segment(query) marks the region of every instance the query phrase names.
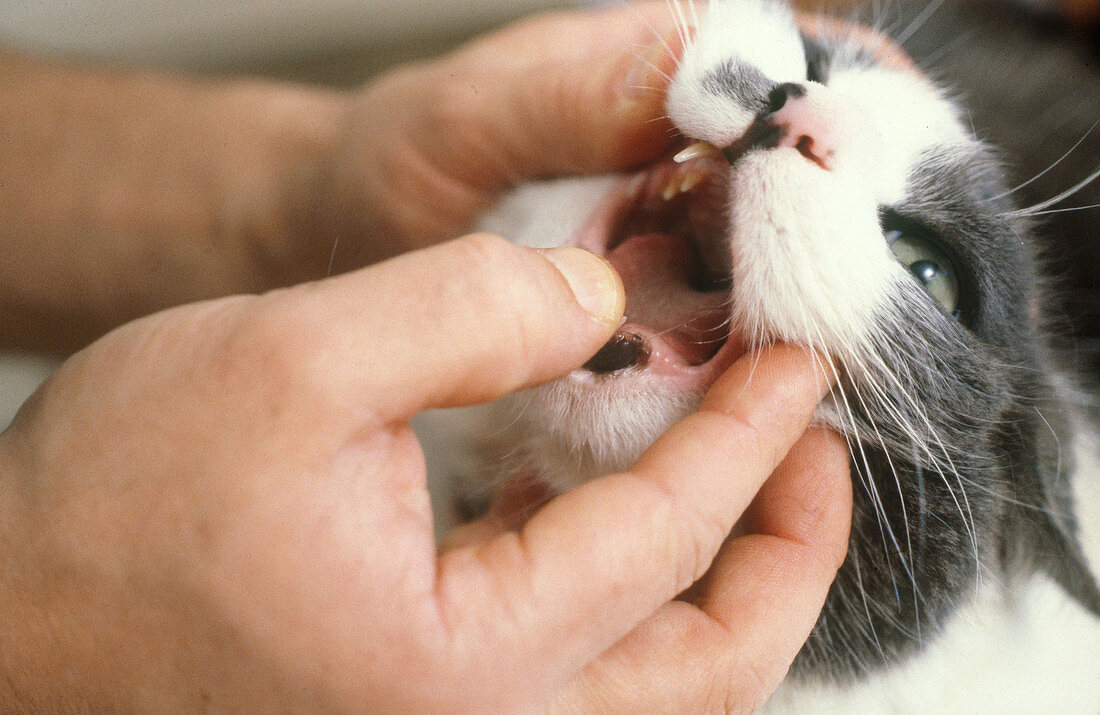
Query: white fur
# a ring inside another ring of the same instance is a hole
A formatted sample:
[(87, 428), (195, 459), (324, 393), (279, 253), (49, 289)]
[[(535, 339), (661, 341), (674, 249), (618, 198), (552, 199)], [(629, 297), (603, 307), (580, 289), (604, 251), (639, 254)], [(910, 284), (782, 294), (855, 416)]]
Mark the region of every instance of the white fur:
[(582, 372), (576, 372), (557, 382), (518, 395), (512, 406), (510, 432), (518, 454), (536, 458), (534, 465), (543, 481), (556, 491), (564, 491), (592, 478), (626, 469), (664, 432), (687, 413), (696, 409), (703, 398), (701, 392), (684, 393), (657, 388), (640, 389), (634, 384), (625, 385), (609, 384), (596, 391), (590, 383), (601, 378)]
[(883, 240), (877, 209), (903, 197), (905, 178), (922, 153), (934, 147), (968, 141), (951, 105), (922, 76), (874, 67), (860, 67), (831, 73), (828, 87), (805, 81), (806, 69), (801, 42), (788, 9), (766, 0), (712, 2), (699, 32), (688, 46), (669, 91), (669, 115), (684, 134), (725, 147), (746, 131), (755, 114), (702, 87), (704, 78), (732, 58), (755, 67), (774, 83), (800, 82), (825, 105), (834, 106), (839, 146), (834, 169), (829, 172), (803, 158), (794, 148), (784, 147), (744, 157), (736, 164), (731, 190), (731, 210), (735, 321), (753, 339), (782, 339), (818, 345), (845, 359), (865, 353), (866, 332), (876, 324), (872, 318), (898, 281), (909, 280)]
[[(1077, 437), (1077, 443), (1074, 452), (1074, 471), (1071, 488), (1078, 528), (1077, 538), (1088, 564), (1091, 573), (1100, 575), (1100, 442), (1090, 425), (1078, 417), (1074, 422), (1074, 433)], [(1097, 650), (1095, 660), (1100, 671), (1100, 650)], [(1100, 622), (1093, 627), (1100, 629)]]
[(621, 178), (614, 176), (565, 178), (522, 185), (510, 193), (478, 221), (477, 230), (500, 234), (517, 244), (539, 248), (560, 246), (581, 227), (585, 220), (596, 208), (611, 188)]
[(709, 141), (717, 146), (726, 146), (739, 136), (753, 119), (753, 114), (734, 102), (714, 96), (703, 89), (701, 83), (708, 72), (730, 59), (740, 60), (759, 68), (766, 75), (780, 81), (803, 80), (805, 76), (804, 52), (790, 10), (785, 5), (767, 0), (746, 0), (742, 2), (711, 2), (697, 34), (686, 50), (668, 94), (669, 114), (685, 135)]

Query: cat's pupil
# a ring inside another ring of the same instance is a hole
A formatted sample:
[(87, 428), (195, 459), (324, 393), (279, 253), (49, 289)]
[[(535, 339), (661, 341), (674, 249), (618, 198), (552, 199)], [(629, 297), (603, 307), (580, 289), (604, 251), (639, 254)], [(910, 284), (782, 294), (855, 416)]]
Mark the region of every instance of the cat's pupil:
[(932, 282), (941, 271), (940, 267), (936, 263), (926, 260), (922, 260), (914, 263), (909, 266), (910, 271), (922, 284), (927, 285)]

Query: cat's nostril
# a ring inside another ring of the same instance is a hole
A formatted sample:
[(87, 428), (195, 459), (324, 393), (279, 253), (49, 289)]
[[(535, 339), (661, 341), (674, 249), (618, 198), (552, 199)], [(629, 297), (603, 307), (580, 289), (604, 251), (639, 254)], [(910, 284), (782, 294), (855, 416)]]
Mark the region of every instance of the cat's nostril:
[(806, 94), (806, 88), (801, 84), (789, 82), (777, 85), (768, 95), (767, 113), (775, 113), (782, 109), (786, 103), (790, 98), (797, 98)]
[(846, 133), (850, 133), (856, 124), (853, 112), (839, 95), (824, 87), (786, 83), (777, 87), (771, 94), (769, 113), (758, 117), (757, 123), (774, 129), (774, 134), (766, 137), (773, 140), (769, 148), (785, 147), (794, 148), (803, 156), (826, 170), (833, 170), (836, 160), (836, 156), (844, 142)]
[(642, 337), (632, 333), (621, 333), (617, 332), (583, 367), (591, 372), (601, 374), (611, 373), (633, 367), (643, 367), (649, 358), (649, 349)]

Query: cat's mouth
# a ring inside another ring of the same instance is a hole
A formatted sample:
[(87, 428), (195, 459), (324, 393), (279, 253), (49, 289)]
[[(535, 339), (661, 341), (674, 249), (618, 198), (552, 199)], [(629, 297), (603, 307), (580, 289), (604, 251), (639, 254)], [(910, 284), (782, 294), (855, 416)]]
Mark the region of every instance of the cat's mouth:
[(706, 386), (744, 351), (740, 337), (730, 338), (730, 263), (727, 216), (729, 164), (720, 158), (700, 157), (681, 162), (668, 159), (628, 178), (615, 187), (574, 238), (574, 244), (604, 256), (621, 275), (626, 291), (626, 317), (614, 337), (584, 367), (592, 374), (622, 376), (641, 373), (674, 378), (686, 387)]

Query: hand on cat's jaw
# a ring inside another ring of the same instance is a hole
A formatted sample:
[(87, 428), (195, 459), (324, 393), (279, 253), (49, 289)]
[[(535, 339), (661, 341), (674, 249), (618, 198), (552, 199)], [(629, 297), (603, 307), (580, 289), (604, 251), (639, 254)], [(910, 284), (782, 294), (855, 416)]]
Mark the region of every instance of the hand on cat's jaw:
[(615, 171), (656, 158), (669, 142), (670, 128), (665, 117), (663, 87), (676, 62), (668, 46), (679, 46), (666, 3), (651, 2), (597, 11), (560, 12), (529, 19), (471, 43), (444, 58), (391, 71), (350, 98), (339, 137), (324, 158), (324, 165), (304, 202), (295, 195), (300, 234), (338, 238), (336, 269), (352, 267), (457, 236), (506, 189), (535, 177)]
[[(752, 707), (776, 685), (813, 624), (845, 549), (850, 489), (843, 446), (808, 435), (754, 500), (757, 533), (722, 546), (730, 527), (805, 428), (813, 408), (828, 387), (802, 351), (787, 347), (739, 364), (715, 385), (701, 411), (666, 434), (630, 472), (592, 482), (547, 504), (516, 533), (501, 533), (437, 555), (422, 456), (406, 420), (426, 407), (470, 404), (558, 377), (583, 363), (612, 333), (622, 312), (622, 288), (605, 263), (574, 249), (542, 254), (482, 235), (408, 255), (359, 272), (275, 293), (213, 301), (160, 313), (114, 331), (67, 362), (0, 437), (0, 710), (332, 709), (413, 711), (530, 709), (549, 700), (582, 709), (641, 709), (659, 702), (699, 703), (721, 687), (721, 701)], [(697, 607), (670, 600), (709, 569)]]

